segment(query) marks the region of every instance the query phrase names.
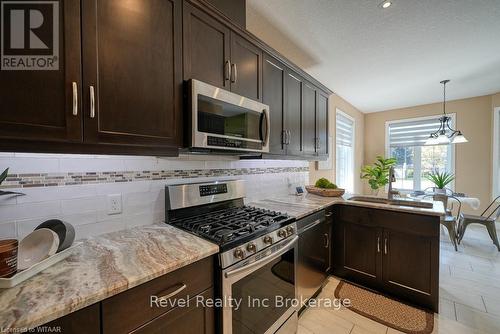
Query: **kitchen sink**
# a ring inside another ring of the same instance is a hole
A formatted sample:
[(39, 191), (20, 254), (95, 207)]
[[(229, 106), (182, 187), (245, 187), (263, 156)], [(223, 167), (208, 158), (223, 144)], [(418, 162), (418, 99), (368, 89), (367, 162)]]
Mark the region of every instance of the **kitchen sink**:
[(402, 199), (395, 199), (389, 200), (391, 199), (377, 197), (361, 196), (353, 196), (347, 200), (362, 202), (366, 202), (384, 204), (400, 206), (404, 206), (420, 208), (426, 208), (430, 209), (434, 207), (432, 202), (416, 200)]

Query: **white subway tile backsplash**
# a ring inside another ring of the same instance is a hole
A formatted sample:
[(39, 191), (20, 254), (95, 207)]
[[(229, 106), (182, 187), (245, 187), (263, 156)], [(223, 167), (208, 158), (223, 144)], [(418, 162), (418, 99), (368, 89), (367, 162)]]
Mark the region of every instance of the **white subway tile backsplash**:
[(72, 159), (64, 158), (60, 159), (60, 170), (67, 172), (86, 172), (90, 171), (94, 172), (117, 171), (125, 171), (125, 165), (123, 160), (118, 158), (112, 157), (108, 159), (98, 159), (91, 157), (87, 156), (83, 158), (70, 158)]
[[(0, 167), (10, 167), (10, 174), (50, 174), (41, 176), (42, 187), (26, 187), (26, 184), (17, 184), (25, 187), (7, 189), (24, 192), (26, 196), (10, 198), (0, 196), (0, 238), (23, 237), (45, 220), (55, 218), (74, 224), (78, 239), (131, 227), (163, 222), (165, 218), (165, 185), (192, 182), (208, 182), (216, 180), (246, 179), (247, 196), (246, 202), (292, 193), (297, 185), (305, 185), (308, 180), (308, 162), (300, 161), (266, 160), (239, 160), (234, 157), (218, 156), (183, 156), (179, 158), (162, 158), (154, 157), (50, 154), (16, 153), (1, 153), (0, 158)], [(115, 215), (107, 215), (107, 196), (111, 194), (122, 194), (122, 213)], [(163, 171), (168, 175), (159, 181), (150, 177), (146, 180), (140, 180), (145, 175), (152, 175), (143, 171)], [(87, 184), (67, 185), (74, 177), (88, 178)], [(110, 176), (109, 171), (121, 175), (126, 182), (113, 182), (121, 179), (115, 175), (110, 179), (102, 180), (98, 178)], [(50, 186), (51, 178), (57, 178), (59, 174), (65, 178), (57, 182), (57, 186)], [(27, 181), (32, 181), (29, 175), (25, 177)], [(169, 172), (174, 170), (181, 172), (173, 174)]]
[(20, 196), (16, 199), (18, 204), (25, 203), (29, 203), (47, 201), (48, 199), (52, 200), (73, 199), (78, 198), (91, 197), (96, 196), (96, 185), (71, 185), (73, 186), (55, 187), (51, 187), (27, 188), (17, 189), (16, 191), (24, 192), (25, 196)]
[(17, 237), (17, 232), (16, 223), (14, 222), (3, 222), (5, 223), (0, 223), (0, 239), (18, 238)]
[(7, 168), (9, 168), (9, 174), (16, 174), (39, 173), (55, 173), (59, 172), (59, 159), (55, 158), (19, 157), (0, 157), (0, 170), (2, 171)]
[(55, 216), (61, 214), (61, 205), (60, 201), (45, 201), (47, 202), (28, 203), (13, 205), (3, 206), (0, 210), (0, 222), (16, 220), (33, 218), (38, 217)]
[(107, 197), (103, 195), (104, 196), (95, 196), (84, 198), (70, 199), (61, 201), (61, 214), (66, 215), (83, 213), (90, 212), (94, 212), (105, 211), (107, 207)]

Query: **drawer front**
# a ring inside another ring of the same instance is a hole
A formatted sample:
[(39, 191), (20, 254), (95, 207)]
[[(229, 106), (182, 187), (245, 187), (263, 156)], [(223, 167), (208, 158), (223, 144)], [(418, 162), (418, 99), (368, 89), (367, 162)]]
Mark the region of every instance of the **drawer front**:
[(373, 209), (369, 209), (355, 206), (342, 205), (338, 207), (338, 218), (342, 221), (350, 223), (353, 223), (365, 225), (374, 225), (373, 221), (371, 218), (372, 212), (373, 214)]
[[(177, 305), (176, 300), (185, 300), (190, 296), (196, 295), (204, 291), (213, 286), (213, 257), (209, 257), (131, 289), (121, 293), (102, 302), (102, 314), (103, 330), (104, 334), (127, 333), (139, 327), (160, 315), (169, 311)], [(155, 303), (151, 303), (152, 299), (151, 296), (163, 297), (161, 296), (173, 295), (171, 298), (164, 300), (163, 305), (159, 306)]]
[(133, 331), (131, 334), (162, 334), (166, 333), (185, 334), (190, 334), (194, 333), (201, 334), (215, 334), (214, 311), (214, 307), (204, 307), (201, 303), (197, 304), (197, 298), (201, 296), (203, 300), (212, 299), (214, 298), (213, 289), (210, 289), (190, 299), (189, 306), (178, 307), (156, 318), (150, 322)]

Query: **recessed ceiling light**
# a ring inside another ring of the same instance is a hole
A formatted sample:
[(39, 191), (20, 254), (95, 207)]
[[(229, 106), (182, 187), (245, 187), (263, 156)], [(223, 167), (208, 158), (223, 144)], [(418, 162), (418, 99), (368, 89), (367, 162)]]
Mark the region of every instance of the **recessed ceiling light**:
[(385, 1), (384, 1), (379, 5), (382, 9), (386, 9), (390, 7), (393, 3), (391, 1), (387, 0)]

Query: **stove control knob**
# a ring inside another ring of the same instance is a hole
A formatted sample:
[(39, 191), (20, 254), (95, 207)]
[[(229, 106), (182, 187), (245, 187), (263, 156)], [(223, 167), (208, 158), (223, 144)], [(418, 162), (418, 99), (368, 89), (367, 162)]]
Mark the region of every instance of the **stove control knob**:
[(256, 245), (253, 243), (249, 243), (246, 248), (248, 252), (255, 253), (256, 251)]
[(269, 236), (265, 236), (263, 239), (263, 241), (265, 244), (269, 244), (269, 245), (273, 243), (273, 239), (272, 237), (268, 235)]
[(243, 259), (244, 257), (244, 253), (242, 249), (240, 248), (236, 248), (238, 249), (235, 249), (234, 253), (234, 257), (238, 259)]
[(283, 229), (282, 229), (278, 231), (278, 236), (281, 238), (285, 238), (287, 235), (286, 231)]
[(294, 233), (294, 228), (292, 226), (288, 226), (286, 229), (287, 234), (290, 235)]

